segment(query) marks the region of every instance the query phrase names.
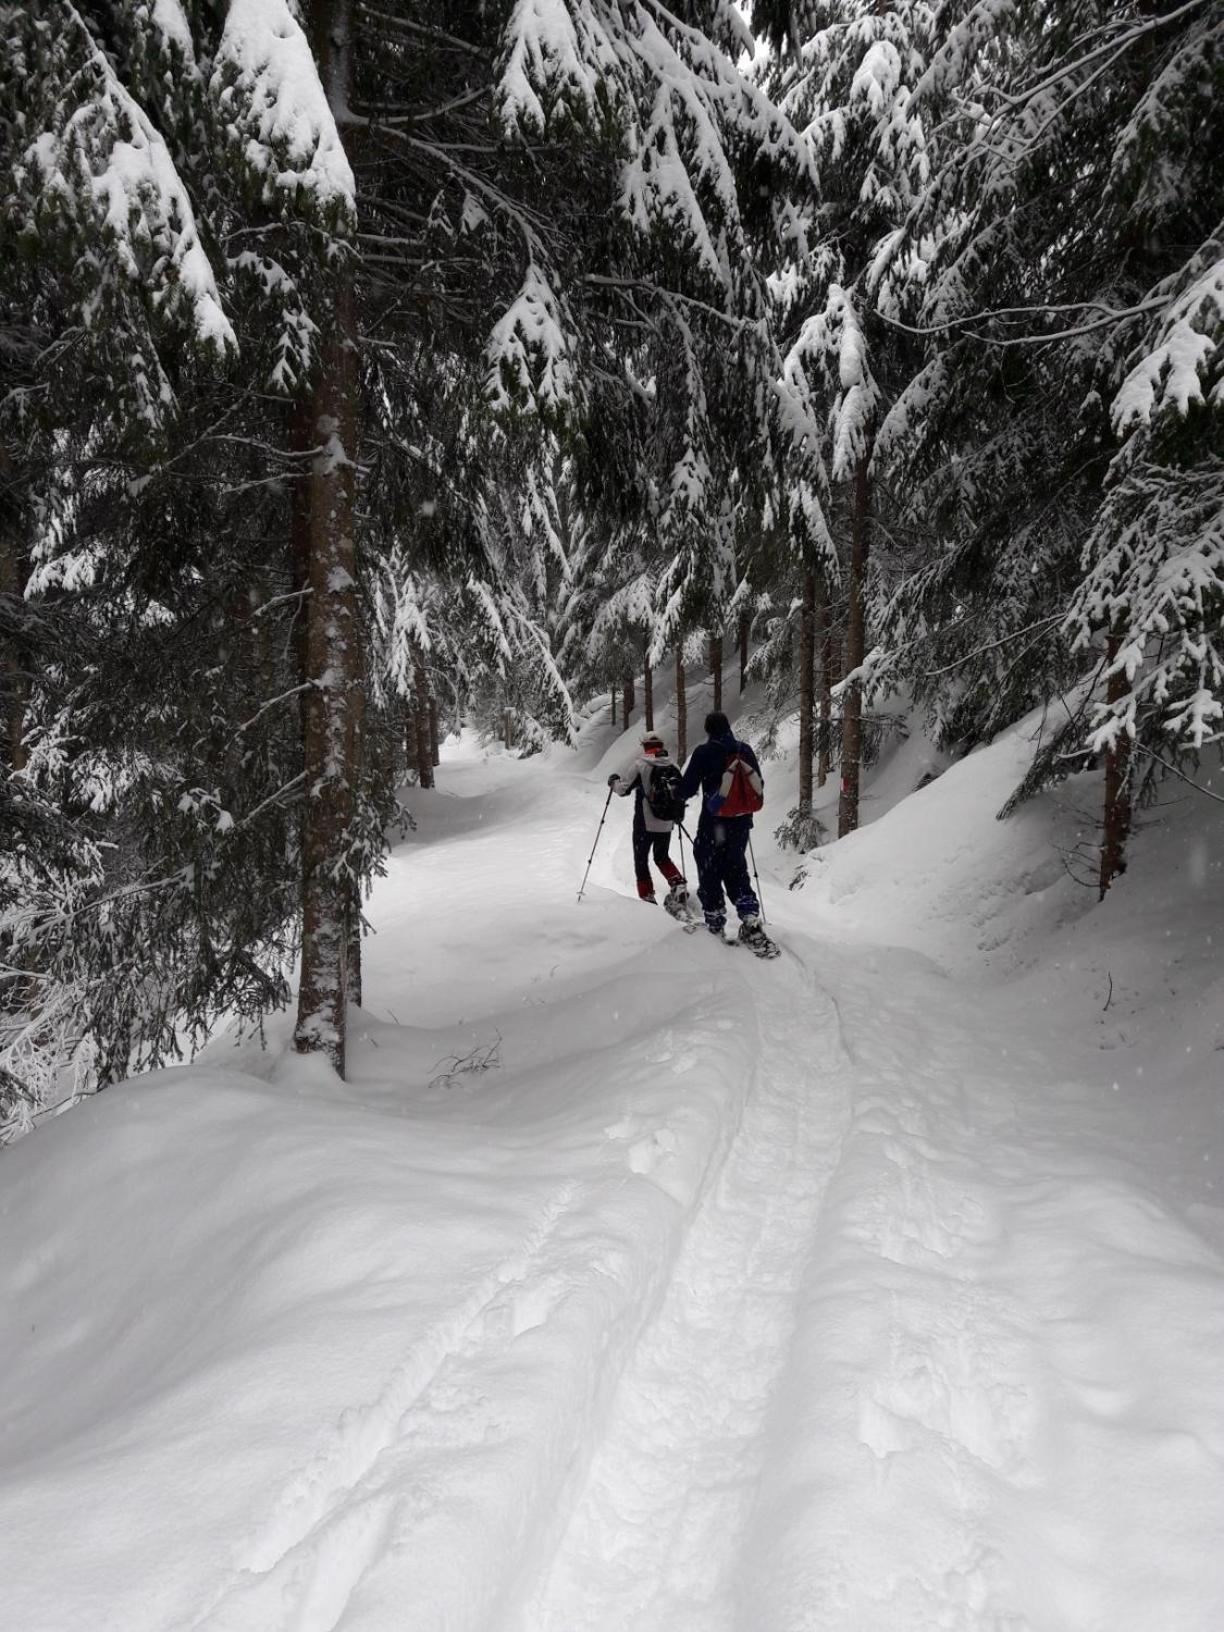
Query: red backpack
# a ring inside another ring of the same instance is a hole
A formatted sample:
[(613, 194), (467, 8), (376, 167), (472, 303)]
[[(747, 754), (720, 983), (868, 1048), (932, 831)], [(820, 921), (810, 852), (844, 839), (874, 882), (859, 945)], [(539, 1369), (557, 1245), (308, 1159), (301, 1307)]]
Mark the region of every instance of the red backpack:
[(763, 779), (736, 750), (729, 755), (717, 795), (716, 808), (718, 816), (728, 818), (751, 815), (763, 808)]

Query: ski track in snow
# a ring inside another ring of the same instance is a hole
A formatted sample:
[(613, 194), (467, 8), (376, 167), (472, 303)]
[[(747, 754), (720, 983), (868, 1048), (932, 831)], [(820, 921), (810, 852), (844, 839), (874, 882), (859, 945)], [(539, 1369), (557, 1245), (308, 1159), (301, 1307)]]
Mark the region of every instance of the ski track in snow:
[[(736, 1135), (715, 1183), (688, 1230), (663, 1306), (641, 1338), (622, 1383), (587, 1483), (546, 1584), (517, 1625), (525, 1632), (716, 1632), (735, 1623), (736, 1540), (742, 1535), (761, 1470), (764, 1426), (793, 1328), (795, 1296), (825, 1184), (836, 1162), (848, 1108), (843, 1063), (827, 1045), (829, 1011), (792, 966), (764, 970), (752, 982), (759, 1019), (758, 1063)], [(810, 1004), (816, 1019), (799, 1019)]]
[(349, 1409), (326, 1445), (287, 1483), (271, 1514), (238, 1561), (238, 1573), (220, 1598), (192, 1627), (192, 1632), (265, 1632), (274, 1625), (300, 1632), (330, 1632), (338, 1625), (353, 1591), (369, 1567), (382, 1553), (397, 1503), (393, 1483), (379, 1479), (380, 1464), (411, 1438), (414, 1409), (445, 1387), (445, 1371), (542, 1321), (547, 1313), (548, 1281), (536, 1275), (558, 1223), (572, 1202), (577, 1186), (566, 1182), (551, 1196), (527, 1242), (489, 1274), (447, 1317), (417, 1339), (375, 1400)]

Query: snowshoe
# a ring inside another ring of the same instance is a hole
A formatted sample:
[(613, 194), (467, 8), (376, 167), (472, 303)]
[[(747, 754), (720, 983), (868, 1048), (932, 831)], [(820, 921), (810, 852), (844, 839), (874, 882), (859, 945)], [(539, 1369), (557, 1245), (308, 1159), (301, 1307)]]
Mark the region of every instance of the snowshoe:
[(701, 924), (693, 917), (689, 907), (689, 895), (685, 885), (676, 885), (670, 890), (663, 900), (664, 909), (680, 923), (687, 933), (693, 933)]
[(781, 949), (767, 936), (758, 918), (748, 918), (741, 921), (736, 944), (743, 946), (760, 958), (769, 959), (779, 957)]

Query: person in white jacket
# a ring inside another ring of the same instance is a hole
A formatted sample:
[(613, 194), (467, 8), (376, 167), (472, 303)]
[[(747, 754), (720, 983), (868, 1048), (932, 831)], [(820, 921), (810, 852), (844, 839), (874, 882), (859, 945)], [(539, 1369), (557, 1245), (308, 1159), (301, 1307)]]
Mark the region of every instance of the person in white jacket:
[[(655, 888), (650, 868), (651, 857), (669, 886), (668, 905), (683, 906), (688, 897), (684, 876), (668, 856), (672, 831), (682, 814), (682, 808), (673, 796), (670, 801), (661, 790), (679, 785), (680, 771), (668, 755), (662, 738), (650, 731), (641, 740), (641, 751), (625, 769), (608, 777), (608, 785), (621, 797), (635, 794), (632, 837), (637, 890), (641, 900), (652, 903), (656, 901)], [(658, 812), (669, 807), (674, 811), (670, 816)]]

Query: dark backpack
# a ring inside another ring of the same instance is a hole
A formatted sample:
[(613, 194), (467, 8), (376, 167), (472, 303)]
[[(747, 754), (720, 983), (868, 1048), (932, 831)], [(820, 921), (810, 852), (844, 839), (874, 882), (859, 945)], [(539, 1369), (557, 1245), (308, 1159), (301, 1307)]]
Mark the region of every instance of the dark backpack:
[(740, 754), (738, 749), (729, 754), (717, 795), (717, 815), (728, 818), (752, 815), (763, 808), (763, 782), (761, 777)]
[(684, 803), (679, 794), (682, 778), (680, 770), (675, 764), (652, 765), (644, 790), (644, 795), (652, 814), (659, 820), (676, 822), (683, 819)]

